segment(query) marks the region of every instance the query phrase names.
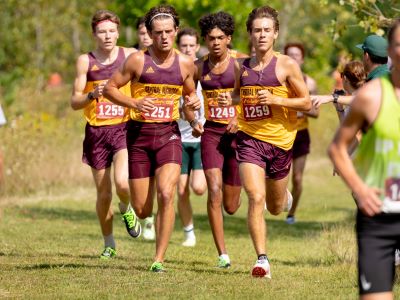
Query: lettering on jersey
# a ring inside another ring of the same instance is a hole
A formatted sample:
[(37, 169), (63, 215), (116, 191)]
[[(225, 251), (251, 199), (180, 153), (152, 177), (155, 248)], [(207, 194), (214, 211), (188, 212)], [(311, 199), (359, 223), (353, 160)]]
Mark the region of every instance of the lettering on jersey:
[(151, 66), (149, 67), (148, 68), (145, 73), (154, 73), (154, 71), (152, 67)]
[(274, 92), (273, 88), (259, 87), (242, 87), (240, 90), (240, 96), (243, 97), (253, 97), (257, 96), (258, 92), (262, 90), (266, 90), (270, 92), (272, 94), (274, 94)]
[(93, 65), (90, 71), (95, 71), (99, 70), (99, 67), (97, 65)]
[(396, 162), (389, 162), (388, 164), (387, 175), (390, 177), (396, 177), (400, 178), (400, 163)]
[(202, 78), (204, 79), (202, 80), (206, 81), (210, 81), (211, 79), (211, 78), (208, 74)]
[(169, 94), (172, 95), (176, 95), (180, 93), (180, 91), (179, 87), (161, 86), (153, 86), (145, 85), (144, 89), (146, 93), (151, 94), (161, 94), (165, 95)]
[(214, 91), (216, 90), (212, 90), (206, 91), (208, 90), (203, 90), (205, 94), (205, 96), (207, 99), (212, 98), (217, 98), (219, 93), (220, 92)]
[(375, 144), (375, 152), (378, 153), (386, 154), (393, 150), (395, 145), (394, 144), (392, 140), (382, 139), (376, 139)]

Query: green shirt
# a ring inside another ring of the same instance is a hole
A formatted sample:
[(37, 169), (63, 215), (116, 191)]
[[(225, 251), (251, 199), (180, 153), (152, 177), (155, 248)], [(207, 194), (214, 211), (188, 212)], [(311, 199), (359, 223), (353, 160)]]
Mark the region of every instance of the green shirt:
[(354, 162), (357, 172), (368, 186), (378, 188), (384, 191), (379, 198), (384, 199), (393, 200), (400, 204), (400, 102), (397, 98), (388, 74), (380, 79), (382, 88), (382, 99), (378, 115), (376, 119), (368, 130), (363, 136), (355, 156)]
[(367, 82), (373, 79), (381, 77), (386, 75), (390, 73), (389, 69), (388, 68), (387, 64), (383, 64), (385, 65), (381, 65), (376, 68), (369, 73), (366, 80)]

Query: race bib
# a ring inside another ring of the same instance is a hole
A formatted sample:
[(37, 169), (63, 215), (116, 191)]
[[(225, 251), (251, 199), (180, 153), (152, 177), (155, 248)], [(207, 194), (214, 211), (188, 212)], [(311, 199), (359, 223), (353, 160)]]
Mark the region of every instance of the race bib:
[(150, 112), (146, 113), (142, 113), (142, 117), (147, 120), (162, 122), (168, 122), (172, 121), (172, 116), (174, 104), (174, 99), (157, 98), (153, 101), (153, 105), (156, 107)]
[(208, 107), (208, 112), (209, 120), (214, 121), (227, 121), (235, 117), (236, 115), (236, 110), (235, 106), (227, 106), (223, 107), (217, 106), (210, 106), (210, 103)]
[(125, 108), (121, 106), (108, 102), (97, 102), (96, 105), (96, 117), (99, 119), (107, 119), (122, 118), (125, 114)]
[(260, 87), (243, 87), (240, 89), (240, 93), (242, 104), (244, 119), (247, 121), (255, 121), (270, 118), (272, 117), (270, 106), (264, 105), (259, 104), (258, 92), (265, 89), (272, 93), (274, 93), (272, 89)]
[(264, 105), (256, 104), (260, 101), (256, 98), (245, 98), (241, 100), (243, 101), (242, 102), (244, 119), (247, 121), (255, 121), (270, 118), (272, 117), (271, 111), (269, 106), (268, 105)]
[(400, 213), (400, 178), (388, 178), (385, 182), (385, 196), (382, 207), (382, 211), (386, 213)]
[(387, 198), (391, 200), (392, 201), (400, 201), (400, 178), (387, 178), (385, 182), (385, 198)]

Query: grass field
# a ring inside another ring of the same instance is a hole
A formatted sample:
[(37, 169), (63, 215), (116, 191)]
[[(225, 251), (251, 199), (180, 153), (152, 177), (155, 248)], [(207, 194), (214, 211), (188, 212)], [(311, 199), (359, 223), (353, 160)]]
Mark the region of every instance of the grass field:
[[(272, 269), (272, 280), (252, 279), (249, 273), (256, 258), (246, 225), (247, 197), (242, 191), (242, 206), (236, 215), (225, 217), (226, 245), (232, 261), (232, 268), (228, 270), (216, 269), (217, 255), (208, 223), (205, 197), (196, 197), (192, 199), (195, 215), (195, 229), (198, 242), (195, 248), (184, 248), (180, 246), (183, 235), (178, 217), (166, 258), (167, 274), (154, 274), (148, 271), (154, 252), (154, 244), (140, 239), (132, 239), (126, 233), (119, 215), (115, 213), (114, 228), (118, 254), (113, 261), (102, 261), (98, 258), (102, 249), (103, 243), (95, 212), (95, 191), (93, 186), (64, 188), (53, 192), (45, 192), (25, 197), (5, 197), (0, 202), (0, 298), (62, 299), (66, 298), (93, 299), (115, 298), (142, 299), (215, 299), (357, 299), (355, 240), (353, 229), (355, 206), (347, 190), (338, 177), (332, 177), (332, 168), (324, 152), (333, 132), (335, 117), (330, 110), (324, 110), (321, 117), (328, 126), (320, 126), (319, 120), (311, 124), (314, 133), (313, 150), (307, 165), (303, 195), (297, 216), (299, 222), (290, 226), (284, 222), (285, 214), (276, 217), (266, 214), (269, 235), (267, 247)], [(396, 284), (394, 296), (400, 297), (400, 289)], [(112, 203), (117, 212), (117, 200)]]

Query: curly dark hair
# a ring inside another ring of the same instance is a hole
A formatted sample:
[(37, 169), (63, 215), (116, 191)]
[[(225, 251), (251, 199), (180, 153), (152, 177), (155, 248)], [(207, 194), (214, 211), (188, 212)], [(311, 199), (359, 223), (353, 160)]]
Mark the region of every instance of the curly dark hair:
[(201, 36), (204, 37), (208, 34), (215, 28), (219, 28), (224, 34), (228, 36), (232, 36), (234, 32), (235, 28), (235, 23), (232, 15), (222, 11), (216, 13), (204, 15), (198, 22), (201, 32)]
[[(175, 28), (179, 26), (179, 17), (174, 7), (173, 7), (169, 5), (161, 5), (159, 6), (153, 7), (146, 13), (145, 18), (145, 24), (146, 28), (150, 33), (152, 30), (152, 23), (154, 19), (165, 19), (172, 18), (175, 24)], [(161, 15), (157, 16), (155, 16), (159, 14)]]
[(247, 32), (251, 33), (254, 20), (260, 18), (269, 18), (273, 20), (275, 29), (275, 32), (279, 31), (279, 27), (278, 12), (273, 8), (269, 6), (264, 6), (253, 9), (251, 13), (250, 13), (246, 22)]

